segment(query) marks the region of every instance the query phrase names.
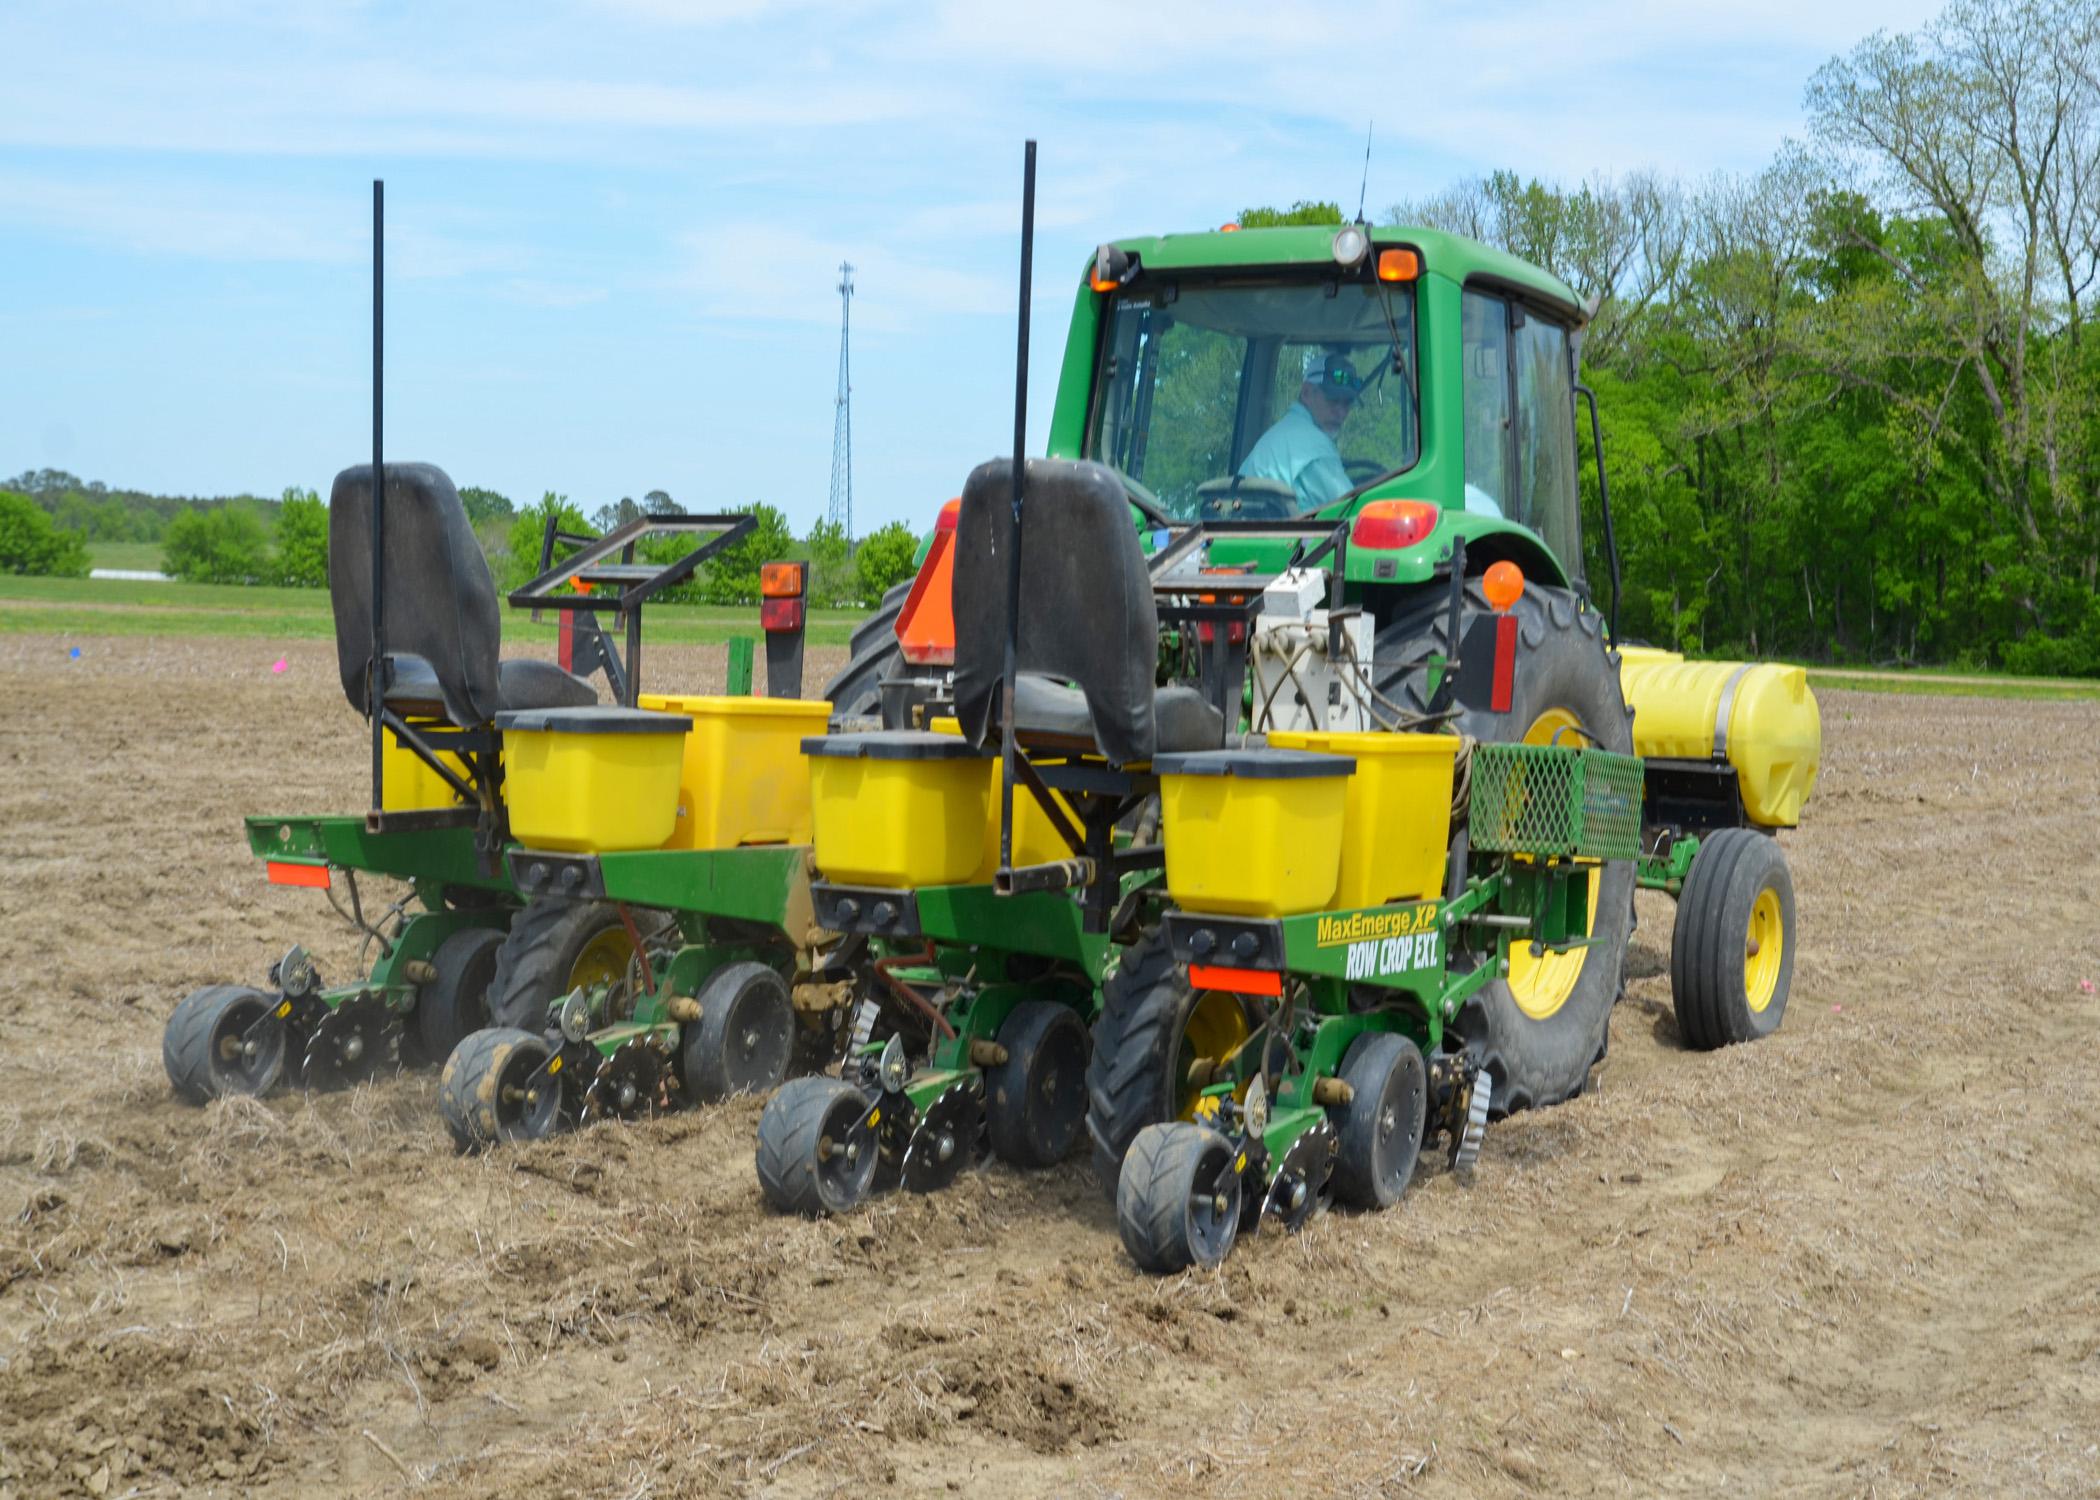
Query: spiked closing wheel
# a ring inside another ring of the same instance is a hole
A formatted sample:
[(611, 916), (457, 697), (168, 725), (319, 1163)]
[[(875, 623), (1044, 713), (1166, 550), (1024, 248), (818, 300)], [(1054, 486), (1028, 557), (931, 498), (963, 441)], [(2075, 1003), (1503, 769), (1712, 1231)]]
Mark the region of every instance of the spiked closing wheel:
[(983, 1109), (972, 1086), (960, 1083), (950, 1087), (925, 1110), (910, 1138), (902, 1162), (902, 1184), (911, 1191), (932, 1192), (950, 1185), (965, 1166), (974, 1165), (978, 1157), (978, 1139), (983, 1126)]
[(319, 1020), (308, 1043), (305, 1058), (305, 1078), (308, 1089), (322, 1090), (353, 1086), (397, 1065), (400, 1028), (398, 1020), (379, 996), (367, 993), (351, 997)]
[(1264, 1214), (1290, 1233), (1300, 1230), (1327, 1199), (1339, 1139), (1331, 1124), (1323, 1118), (1299, 1136), (1284, 1153), (1270, 1181), (1264, 1204)]
[(664, 1051), (650, 1038), (635, 1038), (622, 1044), (600, 1064), (584, 1096), (580, 1122), (588, 1124), (607, 1119), (628, 1121), (650, 1117), (667, 1105), (671, 1076)]

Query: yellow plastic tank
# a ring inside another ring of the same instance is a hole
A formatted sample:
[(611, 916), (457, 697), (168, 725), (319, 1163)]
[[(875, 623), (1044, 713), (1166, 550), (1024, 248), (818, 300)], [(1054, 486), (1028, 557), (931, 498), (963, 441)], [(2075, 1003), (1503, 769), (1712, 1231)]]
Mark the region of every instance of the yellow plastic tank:
[(810, 775), (799, 743), (804, 737), (824, 732), (832, 710), (828, 701), (718, 695), (641, 694), (637, 700), (641, 709), (687, 716), (694, 726), (684, 741), (676, 822), (666, 847), (685, 850), (729, 848), (749, 844), (809, 842), (811, 835)]
[(1357, 763), (1350, 757), (1274, 748), (1263, 750), (1226, 750), (1159, 757), (1153, 765), (1160, 778), (1167, 887), (1174, 900), (1186, 910), (1272, 918), (1333, 907), (1342, 856), (1348, 783)]
[(911, 888), (962, 883), (972, 878), (981, 860), (989, 797), (984, 753), (959, 738), (924, 730), (814, 736), (801, 742), (809, 765), (815, 862), (824, 879), (842, 884)]
[(1461, 740), (1455, 735), (1436, 734), (1276, 731), (1267, 736), (1270, 746), (1352, 757), (1358, 768), (1347, 784), (1339, 883), (1333, 906), (1348, 909), (1441, 895), (1446, 871), (1455, 759)]
[[(1017, 784), (1014, 801), (1013, 863), (1017, 866), (1048, 863), (1075, 857), (1030, 792)], [(990, 762), (990, 795), (982, 859), (970, 883), (991, 884), (1000, 866), (1000, 834), (1002, 767), (996, 755)], [(957, 719), (937, 716), (929, 724), (934, 733), (960, 737), (961, 730)], [(1076, 828), (1081, 822), (1063, 794), (1053, 791), (1052, 795)]]
[[(382, 749), (382, 810), (389, 811), (439, 809), (454, 806), (462, 801), (450, 786), (414, 752), (401, 743), (390, 729), (386, 734)], [(458, 756), (441, 752), (438, 758), (464, 779), (467, 771)]]
[(1678, 653), (1638, 647), (1622, 647), (1622, 689), (1633, 712), (1634, 753), (1645, 757), (1705, 760), (1724, 758), (1735, 767), (1745, 808), (1751, 821), (1765, 827), (1795, 827), (1820, 767), (1820, 713), (1803, 668), (1773, 663), (1691, 662)]
[(570, 852), (602, 852), (658, 848), (672, 835), (676, 822), (684, 742), (693, 721), (683, 716), (619, 706), (504, 712), (495, 721), (503, 734), (506, 800), (512, 836), (528, 847)]

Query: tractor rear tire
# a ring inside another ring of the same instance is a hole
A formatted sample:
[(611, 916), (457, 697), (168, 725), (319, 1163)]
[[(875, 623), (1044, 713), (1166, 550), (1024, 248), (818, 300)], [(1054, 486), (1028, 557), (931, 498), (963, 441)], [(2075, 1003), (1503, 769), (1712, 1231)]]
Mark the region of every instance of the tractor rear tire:
[(1340, 1200), (1365, 1209), (1383, 1209), (1398, 1201), (1410, 1186), (1418, 1161), (1427, 1121), (1428, 1073), (1420, 1050), (1410, 1038), (1391, 1032), (1370, 1032), (1356, 1039), (1345, 1056), (1339, 1075), (1353, 1090), (1350, 1102), (1329, 1111), (1339, 1139), (1332, 1182)]
[[(287, 1050), (287, 1033), (282, 1023), (271, 1026), (253, 1058), (238, 1055), (238, 1038), (268, 1015), (276, 997), (251, 987), (213, 984), (192, 992), (180, 1002), (165, 1025), (163, 1040), (163, 1063), (171, 1083), (180, 1097), (195, 1105), (234, 1094), (258, 1096), (268, 1092), (282, 1077)], [(236, 1056), (227, 1056), (230, 1043)]]
[(879, 718), (882, 710), (880, 684), (903, 673), (903, 660), (896, 633), (898, 619), (914, 580), (908, 579), (887, 590), (874, 613), (855, 629), (849, 641), (849, 663), (824, 687), (823, 696), (833, 704), (836, 715), (847, 718)]
[[(1606, 862), (1595, 878), (1591, 945), (1547, 958), (1513, 989), (1510, 979), (1491, 980), (1464, 1006), (1453, 1029), (1493, 1078), (1497, 1114), (1557, 1103), (1579, 1094), (1605, 1045), (1610, 1012), (1622, 992), (1625, 953), (1633, 922), (1634, 867), (1630, 861)], [(1603, 618), (1569, 590), (1528, 584), (1512, 611), (1518, 622), (1519, 644), (1510, 711), (1493, 713), (1486, 704), (1460, 700), (1451, 730), (1482, 742), (1585, 744), (1624, 755), (1632, 753), (1631, 716), (1620, 687), (1618, 656), (1605, 639)], [(1380, 631), (1373, 652), (1380, 693), (1406, 710), (1425, 713), (1430, 706), (1427, 657), (1449, 655), (1447, 593), (1435, 587)], [(1460, 622), (1461, 640), (1473, 621), (1491, 612), (1477, 579), (1467, 584)], [(1570, 983), (1565, 966), (1580, 962)], [(1572, 722), (1591, 738), (1564, 728)]]
[(682, 1028), (681, 1057), (684, 1087), (692, 1104), (713, 1104), (737, 1094), (765, 1094), (777, 1089), (786, 1075), (798, 1025), (787, 983), (770, 967), (752, 960), (729, 964), (708, 978), (697, 996), (701, 1017)]
[[(454, 1143), (461, 1151), (482, 1150), (507, 1142), (544, 1139), (561, 1127), (562, 1091), (559, 1081), (544, 1070), (554, 1052), (545, 1038), (517, 1028), (489, 1027), (470, 1034), (450, 1053), (440, 1077), (439, 1109)], [(533, 1098), (521, 1098), (515, 1093), (537, 1074), (539, 1082)]]
[(1089, 1043), (1086, 1027), (1075, 1010), (1057, 1001), (1028, 1001), (1014, 1008), (998, 1032), (998, 1043), (1007, 1050), (1007, 1060), (987, 1071), (986, 1120), (993, 1150), (1003, 1160), (1022, 1169), (1046, 1168), (1063, 1160), (1077, 1143), (1087, 1112), (1086, 1077)]
[(414, 1018), (414, 1033), (422, 1062), (441, 1065), (466, 1036), (489, 1025), (488, 997), (505, 932), (496, 928), (466, 928), (444, 939), (430, 957), (435, 976), (418, 989)]
[(1680, 1035), (1687, 1048), (1704, 1051), (1763, 1038), (1780, 1028), (1787, 1000), (1796, 945), (1794, 892), (1783, 852), (1772, 836), (1746, 828), (1729, 828), (1707, 835), (1696, 854), (1679, 897), (1671, 951), (1671, 993)]
[(494, 969), (487, 991), (488, 1025), (538, 1031), (548, 1026), (551, 1007), (580, 983), (602, 982), (617, 977), (604, 972), (620, 953), (631, 963), (633, 945), (627, 940), (618, 906), (613, 903), (544, 897), (531, 900), (517, 914), (495, 957)]
[(1243, 998), (1220, 991), (1196, 992), (1175, 962), (1163, 932), (1156, 931), (1122, 951), (1116, 973), (1103, 984), (1101, 1012), (1095, 1024), (1092, 1056), (1087, 1069), (1088, 1101), (1087, 1128), (1093, 1144), (1094, 1173), (1113, 1202), (1116, 1196), (1120, 1169), (1130, 1145), (1146, 1127), (1187, 1117), (1188, 1087), (1181, 1075), (1181, 1055), (1193, 1021), (1204, 1017), (1197, 1029), (1243, 1040), (1260, 1022), (1260, 1016)]
[(1212, 1270), (1222, 1262), (1236, 1240), (1242, 1216), (1243, 1180), (1234, 1167), (1234, 1149), (1225, 1136), (1207, 1126), (1179, 1121), (1148, 1126), (1133, 1141), (1121, 1173), (1116, 1202), (1120, 1238), (1140, 1270), (1163, 1276), (1194, 1266)]

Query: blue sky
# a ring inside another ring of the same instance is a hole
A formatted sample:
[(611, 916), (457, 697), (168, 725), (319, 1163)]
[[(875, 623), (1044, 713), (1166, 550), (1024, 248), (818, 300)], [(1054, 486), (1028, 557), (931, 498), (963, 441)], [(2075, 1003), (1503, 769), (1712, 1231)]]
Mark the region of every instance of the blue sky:
[(527, 501), (552, 488), (594, 507), (659, 487), (693, 510), (765, 499), (804, 529), (827, 501), (837, 354), (836, 264), (854, 261), (855, 530), (900, 517), (922, 525), (973, 464), (1010, 443), (1021, 142), (1041, 140), (1031, 432), (1040, 446), (1074, 280), (1093, 244), (1110, 236), (1216, 225), (1249, 203), (1356, 199), (1366, 120), (1376, 120), (1369, 212), (1499, 165), (1560, 179), (1649, 167), (1686, 176), (1758, 169), (1800, 124), (1801, 88), (1814, 68), (1876, 28), (1913, 29), (1938, 7), (1908, 0), (1687, 3), (1254, 4), (1209, 0), (1115, 6), (680, 0), (454, 5), (0, 0), (0, 56), (9, 60), (0, 143), (0, 475), (51, 465), (114, 484), (180, 494), (318, 488), (369, 447), (369, 181), (388, 180), (388, 450)]

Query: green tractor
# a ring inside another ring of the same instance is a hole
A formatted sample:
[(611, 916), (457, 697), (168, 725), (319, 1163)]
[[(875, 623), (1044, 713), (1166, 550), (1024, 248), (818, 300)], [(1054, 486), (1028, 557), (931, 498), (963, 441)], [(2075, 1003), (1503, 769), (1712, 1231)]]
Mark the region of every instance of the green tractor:
[[(1795, 950), (1792, 887), (1773, 831), (1796, 823), (1821, 754), (1817, 710), (1798, 669), (1706, 662), (1617, 645), (1584, 573), (1577, 440), (1581, 305), (1565, 284), (1511, 256), (1435, 231), (1354, 225), (1169, 235), (1101, 245), (1077, 291), (1045, 460), (979, 471), (832, 691), (843, 711), (888, 729), (809, 745), (813, 756), (871, 763), (938, 728), (1002, 762), (1001, 861), (973, 876), (979, 914), (931, 946), (916, 1009), (970, 1006), (974, 949), (999, 941), (997, 904), (1055, 899), (1108, 940), (1098, 993), (1067, 1002), (1093, 1014), (1086, 1125), (1102, 1180), (1123, 1195), (1124, 1240), (1147, 1267), (1215, 1262), (1245, 1216), (1295, 1222), (1330, 1189), (1378, 1205), (1404, 1190), (1425, 1134), (1442, 1129), (1465, 1166), (1490, 1118), (1579, 1095), (1602, 1057), (1641, 886), (1679, 897), (1671, 976), (1681, 1038), (1699, 1049), (1767, 1035), (1783, 1016)], [(847, 1207), (906, 1145), (881, 1125), (961, 1087), (983, 1099), (996, 1037), (911, 1034), (860, 1038), (841, 1078), (800, 1081), (774, 1099), (760, 1133), (761, 1177), (781, 1207)], [(864, 837), (819, 815), (816, 905), (878, 945), (919, 942), (913, 911), (955, 906), (959, 889), (830, 878), (830, 852)], [(862, 790), (862, 819), (891, 817), (894, 842), (982, 812), (900, 812), (938, 779), (929, 769), (895, 804)], [(1064, 839), (1052, 858), (1016, 858), (1016, 807)], [(1328, 784), (1320, 812), (1293, 810), (1292, 781)], [(1616, 599), (1618, 575), (1599, 445), (1600, 509)], [(1284, 876), (1308, 860), (1318, 874), (1286, 898)]]

